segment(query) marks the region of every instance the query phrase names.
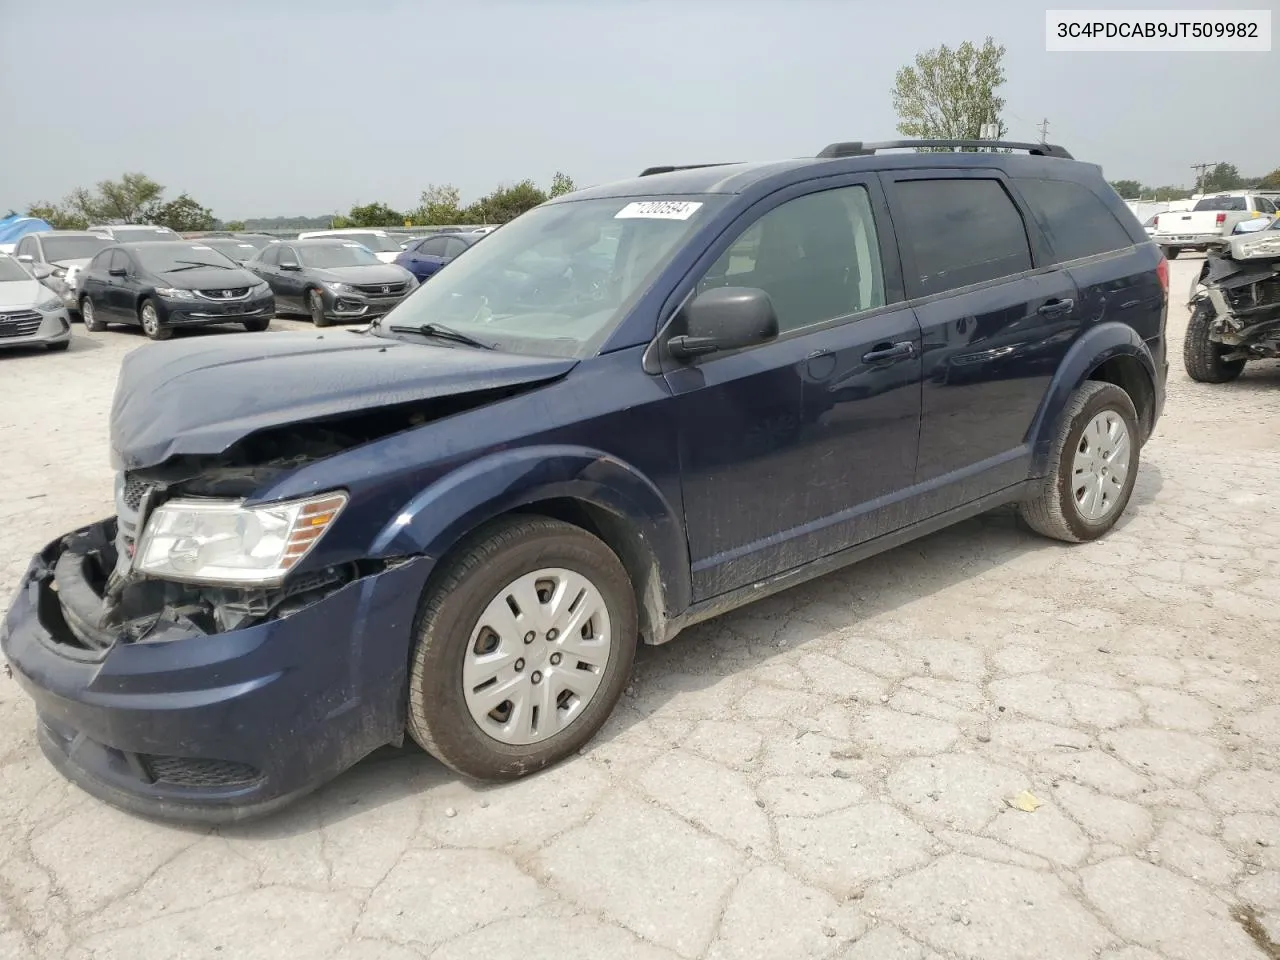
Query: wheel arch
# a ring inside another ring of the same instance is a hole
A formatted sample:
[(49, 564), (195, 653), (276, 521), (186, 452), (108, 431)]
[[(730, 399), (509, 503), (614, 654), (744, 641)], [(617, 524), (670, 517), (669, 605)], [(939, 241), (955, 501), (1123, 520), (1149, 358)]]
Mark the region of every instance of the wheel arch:
[(1091, 380), (1112, 383), (1130, 395), (1139, 416), (1143, 444), (1150, 437), (1159, 406), (1155, 361), (1148, 346), (1131, 327), (1116, 321), (1093, 327), (1077, 340), (1059, 366), (1028, 433), (1028, 441), (1032, 447), (1032, 476), (1044, 476), (1049, 469), (1053, 442), (1060, 420), (1072, 394), (1084, 383)]
[(510, 515), (544, 516), (574, 525), (601, 539), (618, 557), (632, 582), (643, 641), (652, 645), (668, 640), (668, 623), (691, 604), (691, 585), (687, 543), (677, 512), (651, 481), (632, 466), (599, 451), (570, 448), (527, 448), (494, 454), (443, 477), (411, 500), (379, 535), (371, 552), (376, 558), (422, 554), (435, 561), (427, 590), (444, 562), (495, 521)]

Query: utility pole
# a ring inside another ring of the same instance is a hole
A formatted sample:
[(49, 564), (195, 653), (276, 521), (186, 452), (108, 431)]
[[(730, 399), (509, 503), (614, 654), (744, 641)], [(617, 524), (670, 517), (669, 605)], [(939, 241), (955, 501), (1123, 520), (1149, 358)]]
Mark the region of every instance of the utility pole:
[(1049, 122), (1045, 117), (1039, 125), (1040, 133), (1040, 144), (1047, 144), (1047, 134)]
[(1223, 162), (1214, 162), (1212, 163), (1200, 163), (1191, 165), (1191, 168), (1197, 172), (1195, 192), (1201, 192), (1201, 187), (1205, 171), (1211, 168), (1215, 168)]

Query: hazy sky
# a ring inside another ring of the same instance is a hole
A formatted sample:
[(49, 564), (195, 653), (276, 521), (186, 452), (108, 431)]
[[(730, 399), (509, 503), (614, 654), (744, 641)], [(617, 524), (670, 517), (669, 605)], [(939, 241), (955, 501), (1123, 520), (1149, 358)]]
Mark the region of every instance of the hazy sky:
[[(1276, 124), (1280, 53), (1096, 54), (1045, 53), (1044, 9), (1070, 6), (1013, 0), (505, 0), (0, 0), (0, 214), (130, 170), (144, 171), (176, 194), (185, 189), (220, 217), (321, 214), (376, 200), (410, 208), (429, 183), (453, 183), (469, 201), (497, 184), (529, 177), (544, 185), (561, 168), (583, 186), (629, 176), (654, 163), (759, 159), (811, 155), (832, 140), (895, 137), (890, 95), (895, 71), (926, 48), (992, 35), (1008, 47), (1005, 121), (1018, 139), (1037, 139), (1036, 123), (1048, 116), (1050, 140), (1102, 165), (1108, 177), (1189, 184), (1196, 161), (1232, 161), (1248, 176), (1280, 167), (1280, 124)], [(1267, 7), (1268, 2), (1163, 1), (1162, 7)]]

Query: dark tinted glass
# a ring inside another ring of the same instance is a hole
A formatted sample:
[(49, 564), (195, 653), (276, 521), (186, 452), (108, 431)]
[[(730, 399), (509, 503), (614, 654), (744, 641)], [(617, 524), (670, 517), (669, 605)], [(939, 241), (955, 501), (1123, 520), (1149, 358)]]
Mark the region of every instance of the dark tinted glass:
[(1213, 197), (1205, 198), (1197, 202), (1193, 208), (1193, 212), (1210, 211), (1245, 211), (1247, 207), (1245, 198), (1241, 196), (1229, 196), (1227, 197)]
[(901, 181), (896, 184), (894, 217), (902, 243), (909, 249), (911, 262), (904, 267), (915, 274), (906, 276), (909, 297), (919, 297), (1020, 273), (1031, 268), (1030, 248), (1021, 215), (1002, 185), (996, 180), (963, 178)]
[(1019, 179), (1016, 184), (1059, 261), (1077, 259), (1128, 247), (1133, 242), (1120, 223), (1100, 199), (1088, 187), (1070, 181)]
[(419, 247), (417, 252), (423, 255), (430, 256), (444, 256), (446, 248), (446, 239), (441, 237), (427, 239)]

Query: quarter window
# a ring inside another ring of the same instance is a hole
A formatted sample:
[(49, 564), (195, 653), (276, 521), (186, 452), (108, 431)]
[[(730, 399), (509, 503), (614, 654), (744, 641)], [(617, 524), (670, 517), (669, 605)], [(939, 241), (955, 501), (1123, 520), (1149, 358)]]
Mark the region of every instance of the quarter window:
[(995, 179), (957, 178), (898, 181), (895, 186), (894, 218), (902, 245), (907, 249), (910, 268), (906, 280), (909, 296), (920, 297), (1022, 273), (1033, 266), (1025, 226), (1017, 208), (1001, 184)]
[(1119, 221), (1096, 195), (1084, 185), (1068, 181), (1030, 179), (1018, 179), (1015, 183), (1059, 261), (1072, 260), (1130, 247), (1133, 242)]
[(730, 286), (764, 289), (772, 299), (782, 333), (803, 328), (884, 305), (884, 287), (876, 229), (867, 191), (859, 185), (808, 194), (774, 207), (741, 234), (708, 271), (697, 289)]

